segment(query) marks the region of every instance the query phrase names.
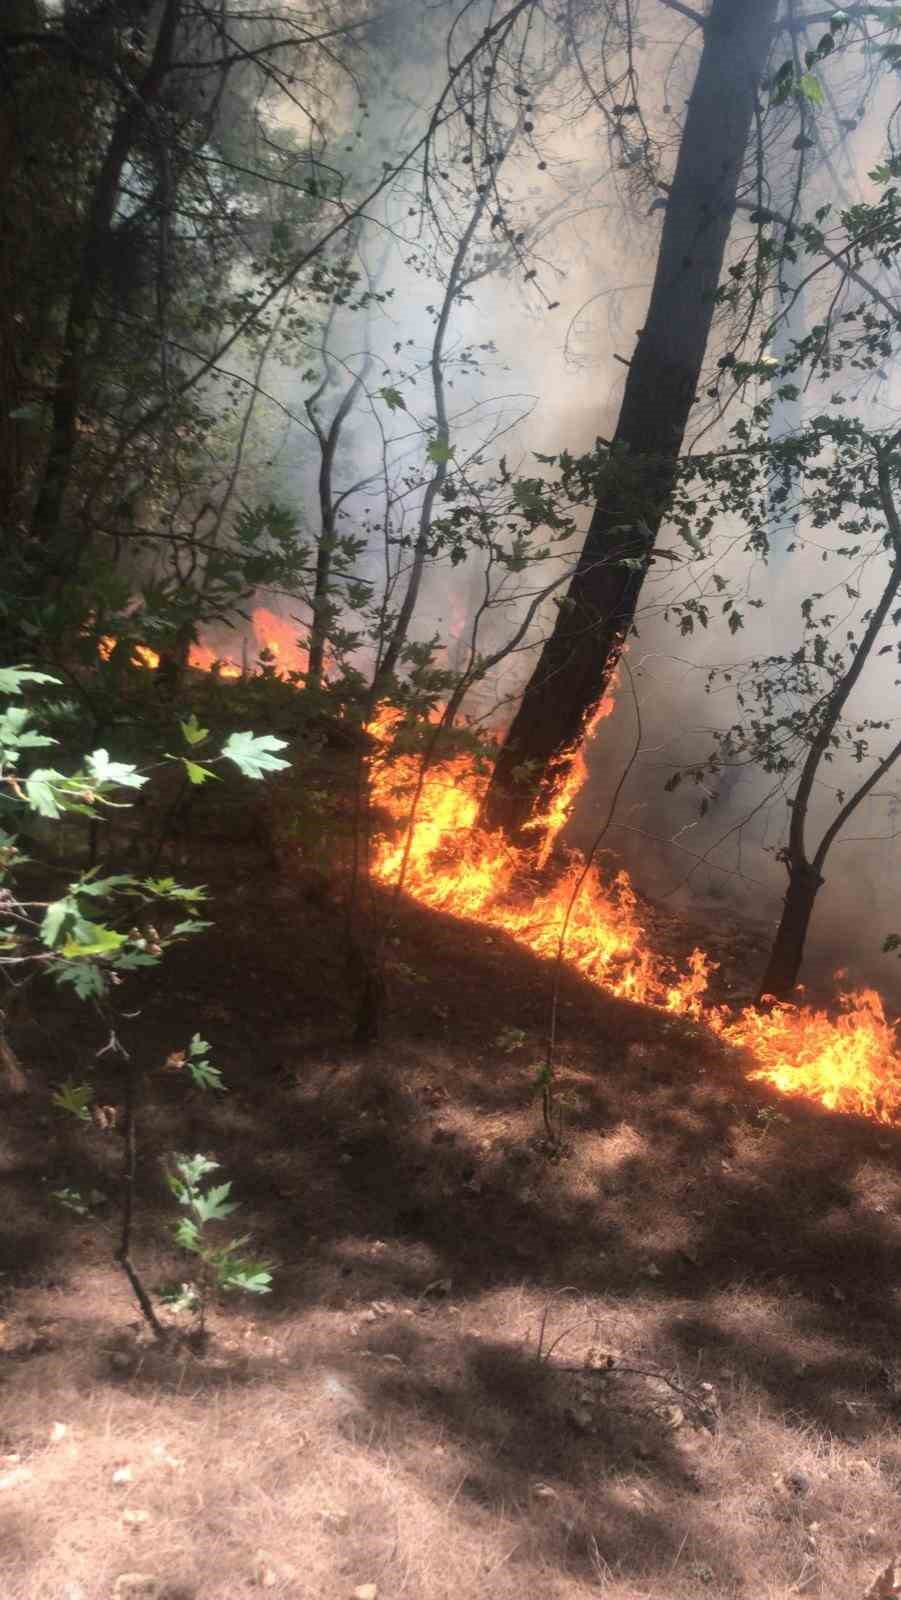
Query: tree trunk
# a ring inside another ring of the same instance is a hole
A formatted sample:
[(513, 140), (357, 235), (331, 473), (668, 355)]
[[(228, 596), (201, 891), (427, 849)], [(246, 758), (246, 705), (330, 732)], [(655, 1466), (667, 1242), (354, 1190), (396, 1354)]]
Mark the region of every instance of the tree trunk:
[(108, 145), (87, 209), (82, 247), (70, 297), (63, 339), (63, 352), (54, 380), (50, 439), (47, 457), (32, 513), (31, 538), (41, 554), (32, 582), (35, 594), (73, 579), (88, 538), (86, 530), (64, 528), (63, 513), (78, 442), (78, 428), (92, 328), (105, 249), (108, 244), (120, 191), (122, 174), (136, 144), (152, 127), (153, 108), (171, 69), (176, 34), (181, 14), (182, 0), (165, 0), (151, 62), (136, 90), (125, 99), (113, 123)]
[(807, 935), (817, 894), (824, 881), (816, 867), (805, 860), (789, 870), (789, 886), (785, 896), (783, 912), (756, 1000), (758, 1006), (767, 996), (783, 1001), (790, 997), (797, 984)]
[(714, 0), (704, 25), (704, 43), (668, 201), (649, 310), (630, 364), (610, 465), (609, 486), (597, 505), (570, 589), (543, 649), (501, 751), (483, 809), (483, 824), (515, 836), (534, 810), (538, 810), (579, 743), (587, 719), (607, 687), (635, 614), (658, 530), (672, 490), (677, 461), (701, 373), (758, 90), (774, 35), (779, 0)]

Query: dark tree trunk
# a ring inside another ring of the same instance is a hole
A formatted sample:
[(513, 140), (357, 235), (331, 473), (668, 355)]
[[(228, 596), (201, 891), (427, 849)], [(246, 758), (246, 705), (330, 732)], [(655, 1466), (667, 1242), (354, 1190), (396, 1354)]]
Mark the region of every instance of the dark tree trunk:
[[(673, 487), (676, 463), (700, 378), (758, 90), (774, 35), (779, 0), (713, 0), (704, 28), (704, 43), (667, 206), (648, 314), (629, 367), (606, 490), (596, 507), (579, 563), (553, 629), (544, 646), (498, 759), (484, 806), (482, 823), (515, 837), (533, 811), (538, 810), (581, 739), (585, 722), (607, 687), (635, 614), (657, 534)], [(533, 776), (519, 769), (529, 762)]]
[(49, 448), (32, 515), (31, 539), (41, 553), (33, 579), (34, 593), (39, 594), (73, 578), (89, 535), (82, 529), (65, 529), (63, 512), (78, 442), (78, 428), (98, 285), (119, 196), (122, 174), (136, 143), (153, 129), (153, 110), (171, 68), (183, 0), (165, 0), (151, 62), (136, 90), (124, 102), (115, 120), (87, 210), (82, 248), (70, 297), (63, 340), (63, 354), (55, 375)]
[(789, 886), (785, 896), (782, 915), (756, 1001), (758, 1005), (768, 997), (778, 1000), (789, 999), (798, 981), (807, 935), (817, 894), (824, 881), (816, 867), (805, 861), (789, 870)]

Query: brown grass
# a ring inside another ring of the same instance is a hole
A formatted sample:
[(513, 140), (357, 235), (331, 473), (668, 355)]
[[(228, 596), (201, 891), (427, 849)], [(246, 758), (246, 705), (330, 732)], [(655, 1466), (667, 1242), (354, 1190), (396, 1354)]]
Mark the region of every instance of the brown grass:
[[(898, 1267), (901, 1256), (899, 1135), (785, 1102), (746, 1083), (738, 1063), (697, 1030), (565, 982), (562, 1032), (568, 1153), (549, 1159), (530, 1089), (550, 984), (544, 967), (500, 938), (407, 907), (398, 926), (391, 1042), (366, 1059), (349, 1052), (337, 912), (274, 895), (261, 903), (258, 871), (218, 897), (215, 941), (177, 958), (168, 994), (145, 1006), (138, 1043), (150, 1065), (198, 1027), (211, 1040), (232, 1092), (220, 1100), (186, 1101), (183, 1085), (162, 1079), (144, 1122), (137, 1256), (149, 1282), (185, 1272), (166, 1242), (158, 1156), (172, 1146), (210, 1150), (234, 1179), (243, 1222), (280, 1264), (267, 1302), (228, 1301), (216, 1311), (208, 1354), (156, 1353), (141, 1337), (127, 1286), (108, 1259), (113, 1216), (99, 1227), (55, 1212), (46, 1192), (69, 1181), (114, 1191), (118, 1139), (50, 1118), (48, 1083), (83, 1071), (95, 1045), (88, 1016), (56, 1008), (17, 1042), (32, 1071), (32, 1094), (9, 1101), (0, 1142), (0, 1175), (8, 1198), (0, 1233), (0, 1600), (108, 1600), (124, 1572), (148, 1573), (171, 1600), (233, 1600), (267, 1586), (274, 1595), (341, 1600), (371, 1582), (382, 1600), (576, 1600), (599, 1593), (609, 1600), (785, 1600), (798, 1595), (858, 1600), (899, 1544), (901, 1469)], [(100, 1099), (116, 1102), (115, 1072), (98, 1065)], [(503, 1028), (523, 1030), (522, 1046), (497, 1043)]]

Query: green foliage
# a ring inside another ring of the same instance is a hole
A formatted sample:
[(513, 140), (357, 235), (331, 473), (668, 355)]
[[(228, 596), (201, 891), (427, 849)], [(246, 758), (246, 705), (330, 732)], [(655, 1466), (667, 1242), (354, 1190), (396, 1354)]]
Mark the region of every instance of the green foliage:
[(93, 1214), (96, 1208), (107, 1199), (100, 1191), (92, 1190), (85, 1194), (80, 1190), (67, 1186), (51, 1192), (51, 1196), (57, 1203), (81, 1217), (87, 1217)]
[(260, 779), (268, 772), (288, 769), (290, 763), (276, 756), (274, 751), (286, 748), (286, 742), (271, 735), (256, 736), (248, 732), (231, 734), (223, 749), (223, 755), (235, 764), (246, 777)]
[(93, 1098), (93, 1090), (89, 1084), (76, 1084), (70, 1079), (60, 1085), (52, 1097), (52, 1103), (56, 1108), (69, 1114), (83, 1122), (88, 1122), (90, 1118), (89, 1108)]
[(378, 393), (392, 412), (399, 410), (406, 411), (407, 407), (402, 395), (395, 387), (387, 386), (378, 390)]
[(510, 1054), (524, 1046), (528, 1037), (524, 1030), (511, 1026), (505, 1026), (498, 1034), (494, 1042), (497, 1048), (506, 1054)]
[[(30, 976), (44, 975), (73, 988), (78, 998), (96, 1003), (111, 1025), (107, 1050), (124, 1059), (126, 1156), (124, 1195), (133, 1192), (135, 1148), (135, 1066), (119, 1040), (112, 1005), (113, 987), (143, 968), (156, 966), (170, 946), (211, 926), (197, 915), (206, 890), (179, 884), (174, 878), (86, 870), (73, 877), (62, 894), (47, 903), (25, 901), (16, 892), (16, 874), (24, 861), (12, 832), (0, 832), (0, 876), (9, 920), (0, 934), (0, 971), (15, 964), (19, 986)], [(0, 803), (11, 820), (32, 810), (58, 825), (68, 811), (99, 818), (98, 807), (128, 804), (119, 797), (141, 788), (148, 778), (131, 763), (114, 759), (101, 747), (77, 761), (74, 775), (51, 769), (27, 770), (28, 752), (57, 741), (41, 731), (41, 708), (11, 703), (0, 712)], [(200, 1258), (202, 1290), (199, 1300), (201, 1324), (210, 1287), (258, 1294), (267, 1292), (272, 1278), (266, 1264), (241, 1254), (246, 1238), (211, 1244), (206, 1230), (233, 1212), (229, 1184), (203, 1185), (216, 1164), (197, 1156), (179, 1159), (168, 1185), (186, 1212), (177, 1225), (177, 1242)], [(244, 732), (229, 735), (215, 761), (230, 761), (245, 776), (255, 780), (289, 765), (273, 752), (286, 748), (286, 740)], [(210, 1043), (195, 1032), (186, 1050), (171, 1052), (165, 1069), (185, 1070), (196, 1089), (224, 1091), (220, 1070), (210, 1060)], [(52, 1097), (54, 1108), (84, 1124), (92, 1120), (93, 1088), (71, 1078), (58, 1085)], [(158, 1334), (162, 1330), (129, 1255), (132, 1210), (130, 1199), (123, 1204), (123, 1236), (119, 1254), (146, 1317)], [(8, 669), (2, 678), (10, 700), (56, 680), (26, 669)], [(84, 1218), (101, 1197), (66, 1186), (52, 1192), (57, 1203)], [(183, 739), (192, 749), (210, 736), (193, 712), (181, 724)], [(155, 920), (169, 925), (161, 929), (147, 918), (152, 906)], [(113, 1123), (101, 1117), (97, 1127), (108, 1128)]]
[(198, 1259), (200, 1273), (199, 1284), (180, 1284), (176, 1304), (197, 1313), (202, 1328), (211, 1291), (252, 1293), (258, 1295), (270, 1293), (272, 1276), (269, 1263), (240, 1253), (250, 1238), (246, 1235), (216, 1244), (209, 1235), (210, 1225), (223, 1221), (239, 1207), (230, 1199), (231, 1183), (210, 1184), (205, 1181), (218, 1169), (218, 1163), (200, 1154), (174, 1156), (172, 1166), (166, 1175), (169, 1188), (178, 1203), (187, 1213), (172, 1226), (178, 1246)]

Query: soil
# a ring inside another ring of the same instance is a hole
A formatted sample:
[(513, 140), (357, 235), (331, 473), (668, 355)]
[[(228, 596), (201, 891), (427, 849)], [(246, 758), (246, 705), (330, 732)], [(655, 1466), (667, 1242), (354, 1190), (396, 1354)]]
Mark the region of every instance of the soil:
[[(0, 1152), (0, 1598), (11, 1600), (98, 1600), (140, 1593), (177, 1600), (236, 1600), (261, 1588), (310, 1600), (522, 1600), (834, 1597), (859, 1598), (901, 1545), (900, 1133), (783, 1098), (748, 1081), (742, 1059), (698, 1027), (606, 996), (565, 975), (560, 1016), (562, 1150), (545, 1141), (533, 1079), (544, 1045), (551, 977), (548, 967), (500, 935), (401, 903), (389, 947), (390, 1018), (382, 1045), (354, 1051), (341, 907), (328, 879), (275, 868), (249, 844), (232, 853), (212, 847), (199, 872), (214, 890), (215, 930), (166, 959), (164, 987), (137, 997), (125, 1041), (149, 1072), (141, 1122), (136, 1261), (150, 1286), (189, 1275), (173, 1243), (160, 1158), (173, 1149), (205, 1151), (233, 1182), (237, 1225), (276, 1266), (269, 1297), (226, 1297), (211, 1312), (209, 1345), (158, 1350), (144, 1337), (126, 1280), (113, 1261), (121, 1135), (61, 1118), (49, 1105), (54, 1083), (91, 1076), (102, 1104), (121, 1102), (121, 1083), (96, 1016), (56, 993), (16, 1040), (30, 1090), (4, 1102)], [(160, 1065), (196, 1031), (210, 1040), (229, 1093), (202, 1096)], [(723, 943), (723, 988), (752, 988), (756, 952), (739, 929)], [(104, 1195), (95, 1218), (62, 1212), (50, 1194), (67, 1186)]]

